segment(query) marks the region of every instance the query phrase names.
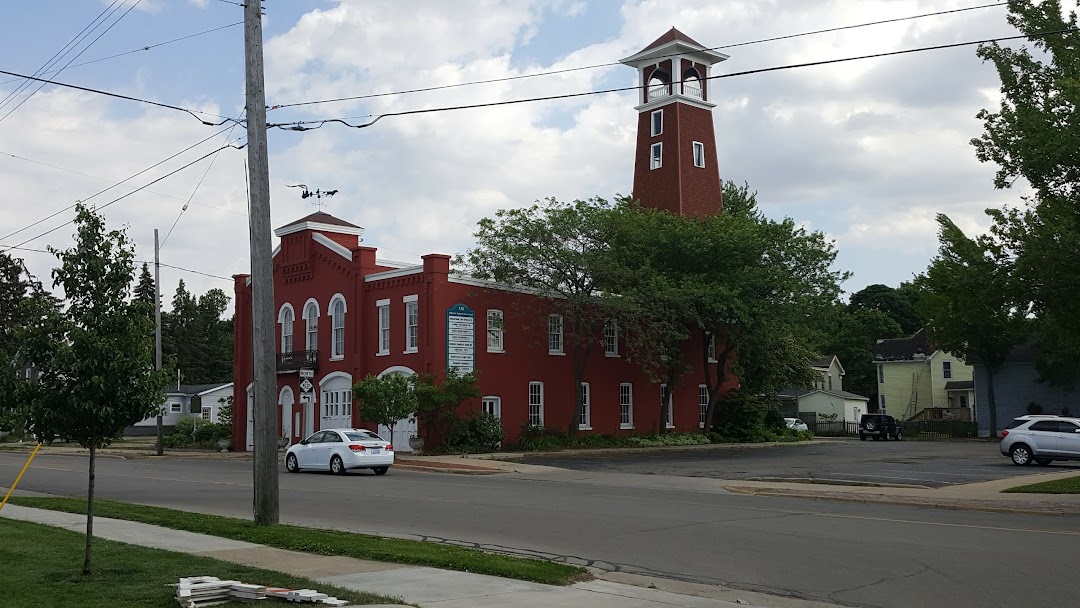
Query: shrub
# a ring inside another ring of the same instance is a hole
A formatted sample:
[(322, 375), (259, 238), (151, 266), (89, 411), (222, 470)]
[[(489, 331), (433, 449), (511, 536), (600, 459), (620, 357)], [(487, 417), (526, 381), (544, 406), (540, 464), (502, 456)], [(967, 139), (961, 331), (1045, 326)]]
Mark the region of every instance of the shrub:
[(448, 446), (449, 450), (454, 453), (478, 453), (491, 452), (497, 450), (504, 437), (501, 419), (486, 412), (478, 412), (465, 419), (455, 419), (453, 423), (455, 427), (451, 442)]
[(565, 431), (526, 424), (522, 428), (516, 448), (522, 451), (544, 451), (561, 449), (570, 445), (570, 440)]
[(201, 448), (215, 448), (218, 440), (231, 436), (231, 428), (225, 425), (212, 423), (199, 417), (183, 416), (178, 419), (173, 432), (164, 438), (164, 446), (172, 448), (194, 447)]

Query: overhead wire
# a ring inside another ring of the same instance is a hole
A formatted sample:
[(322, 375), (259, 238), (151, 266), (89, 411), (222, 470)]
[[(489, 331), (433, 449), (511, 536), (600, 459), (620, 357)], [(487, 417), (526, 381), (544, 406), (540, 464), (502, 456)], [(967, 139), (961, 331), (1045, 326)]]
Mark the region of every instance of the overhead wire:
[[(103, 31), (87, 45), (85, 46), (61, 68), (56, 73), (60, 73), (105, 35), (114, 27), (129, 13), (143, 1), (141, 0), (136, 0), (128, 9), (115, 20)], [(19, 103), (0, 118), (0, 123), (17, 110), (45, 86), (45, 83), (41, 83), (37, 88), (30, 92), (30, 94), (22, 98)]]
[[(336, 123), (352, 128), (360, 129), (371, 126), (383, 118), (410, 115), (488, 107), (494, 107), (534, 102), (576, 98), (580, 97), (637, 90), (642, 90), (642, 85), (632, 86), (511, 100), (390, 112), (350, 118), (331, 118), (268, 124), (267, 128), (274, 128), (293, 131), (305, 131), (318, 129), (327, 124)], [(704, 77), (698, 80), (716, 80), (793, 69), (821, 66), (853, 61), (948, 49), (975, 45), (1041, 37), (1079, 31), (1077, 27), (1067, 29), (1035, 33), (906, 49), (849, 57), (760, 68)], [(374, 117), (374, 119), (364, 124), (351, 124), (349, 119)], [(680, 80), (669, 83), (673, 85), (686, 81)]]
[[(241, 21), (188, 35), (159, 43), (147, 45), (136, 49), (67, 66), (66, 70), (85, 66), (153, 49), (167, 45), (238, 26), (244, 23)], [(33, 75), (37, 76), (55, 73), (61, 70), (47, 70), (42, 72), (38, 72)], [(0, 81), (0, 85), (23, 80), (20, 78), (4, 81)]]
[[(223, 280), (232, 282), (231, 278), (182, 267), (159, 262), (160, 266), (166, 267), (186, 272)], [(0, 245), (0, 247), (7, 247), (7, 250), (12, 250), (34, 252), (48, 254), (53, 254), (49, 250), (19, 246), (12, 246)], [(132, 259), (133, 263), (138, 264), (149, 264), (153, 262), (144, 260)], [(24, 267), (24, 270), (29, 274), (29, 270)]]
[[(513, 76), (420, 88), (396, 91), (282, 104), (268, 106), (269, 110), (328, 103), (358, 100), (448, 89), (453, 88), (518, 80), (621, 65), (619, 61), (609, 62)], [(943, 15), (1003, 6), (1006, 2), (995, 3), (931, 12), (908, 16), (833, 27), (810, 31), (711, 47), (704, 49), (714, 51), (814, 35)], [(673, 53), (655, 57), (661, 59), (677, 55)]]

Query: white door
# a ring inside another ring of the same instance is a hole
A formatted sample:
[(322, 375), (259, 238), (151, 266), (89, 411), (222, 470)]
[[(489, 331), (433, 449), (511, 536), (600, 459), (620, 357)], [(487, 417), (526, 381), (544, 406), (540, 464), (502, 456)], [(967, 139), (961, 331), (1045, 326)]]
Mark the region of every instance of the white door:
[(388, 427), (379, 425), (377, 432), (379, 436), (393, 444), (395, 452), (400, 452), (404, 453), (413, 451), (409, 443), (409, 437), (417, 435), (418, 425), (415, 417), (399, 421), (394, 428), (392, 435)]
[(279, 437), (284, 437), (289, 439), (290, 445), (292, 440), (294, 393), (290, 387), (284, 387), (279, 395), (279, 419), (281, 422), (281, 427)]

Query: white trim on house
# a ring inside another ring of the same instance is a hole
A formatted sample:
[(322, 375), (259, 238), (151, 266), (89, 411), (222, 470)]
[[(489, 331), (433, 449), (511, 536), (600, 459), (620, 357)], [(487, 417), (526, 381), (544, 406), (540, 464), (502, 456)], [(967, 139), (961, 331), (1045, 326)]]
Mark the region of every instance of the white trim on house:
[(292, 306), (289, 302), (285, 302), (279, 309), (277, 317), (277, 323), (283, 323), (285, 311), (288, 310), (293, 313), (293, 319), (295, 322), (295, 312)]
[(644, 104), (639, 105), (634, 108), (635, 111), (642, 112), (664, 106), (670, 103), (679, 102), (692, 106), (707, 110), (711, 110), (716, 107), (716, 104), (704, 101), (700, 99), (679, 93), (675, 93), (665, 96), (659, 97)]
[(410, 376), (415, 376), (416, 372), (411, 368), (404, 366), (391, 366), (381, 371), (377, 376), (381, 378), (388, 375), (395, 374)]
[(336, 352), (337, 342), (335, 334), (337, 328), (334, 327), (335, 318), (334, 311), (336, 304), (340, 301), (342, 305), (342, 317), (346, 316), (348, 312), (346, 298), (340, 293), (336, 293), (331, 298), (328, 304), (327, 310), (327, 314), (330, 318), (331, 322), (330, 351), (330, 361), (339, 361), (344, 359), (345, 352), (345, 338), (347, 334), (345, 327), (346, 323), (344, 317), (341, 322), (342, 342), (341, 353)]
[(314, 298), (309, 298), (304, 304), (302, 310), (302, 316), (301, 318), (305, 320), (309, 318), (307, 312), (311, 304), (315, 304), (315, 317), (317, 318), (321, 316), (321, 309), (318, 301)]
[(199, 393), (195, 395), (200, 397), (209, 393), (217, 391), (222, 389), (226, 387), (232, 387), (234, 383), (230, 382), (230, 383), (223, 384)]
[(587, 382), (581, 382), (581, 389), (583, 401), (583, 408), (581, 414), (581, 418), (585, 421), (579, 420), (579, 430), (592, 430), (591, 419), (591, 385)]
[(561, 294), (553, 293), (547, 293), (534, 288), (508, 286), (492, 280), (482, 279), (474, 277), (461, 273), (450, 273), (448, 276), (448, 282), (468, 285), (490, 289), (498, 291), (530, 294), (553, 299), (566, 299)]
[[(377, 356), (384, 356), (389, 355), (390, 351), (391, 330), (390, 303), (390, 299), (381, 299), (376, 301), (377, 337), (378, 343)], [(385, 312), (385, 327), (384, 324), (384, 310)], [(384, 331), (386, 334), (384, 342)]]
[[(632, 383), (620, 383), (619, 388), (619, 403), (620, 429), (634, 429), (633, 406), (633, 387)], [(627, 389), (626, 393), (627, 399), (626, 405), (628, 410), (628, 422), (622, 422), (622, 409), (624, 405), (622, 397), (623, 397), (623, 387)]]
[(650, 170), (655, 170), (663, 168), (663, 142), (657, 142), (650, 145), (649, 152), (649, 166)]
[[(706, 166), (704, 145), (702, 142), (692, 141), (692, 156), (693, 166), (697, 168), (703, 168)], [(698, 164), (698, 153), (700, 151), (701, 164)]]
[[(276, 245), (272, 252), (272, 258), (276, 257), (279, 254), (281, 250), (281, 245), (279, 244), (277, 245)], [(248, 280), (249, 282), (249, 286), (250, 284), (250, 276)]]
[(362, 236), (364, 232), (364, 228), (356, 226), (346, 226), (309, 221), (279, 228), (275, 230), (274, 234), (279, 237), (307, 230), (350, 235), (354, 235), (358, 237)]
[[(403, 354), (412, 354), (418, 352), (419, 340), (419, 319), (418, 294), (412, 294), (403, 296), (402, 300), (405, 308), (405, 327), (406, 347)], [(415, 324), (412, 324), (414, 314), (415, 316)]]
[[(686, 49), (681, 53), (693, 60), (695, 55), (701, 55), (711, 60), (715, 63), (726, 60), (730, 56), (704, 47), (696, 46), (684, 40), (676, 39), (659, 46), (647, 49), (619, 61), (624, 64), (647, 61), (651, 59), (664, 59), (677, 54), (673, 52), (678, 45)], [(706, 63), (708, 62), (695, 61), (695, 63)]]
[(421, 273), (423, 272), (423, 265), (416, 265), (399, 269), (387, 271), (383, 271), (369, 274), (365, 276), (365, 282), (371, 282), (380, 280)]
[(353, 259), (352, 252), (347, 248), (316, 231), (312, 236), (313, 241), (325, 246), (332, 251), (351, 261)]
[[(527, 420), (530, 426), (537, 426), (542, 427), (544, 423), (544, 383), (541, 381), (529, 381)], [(533, 387), (538, 387), (537, 395), (538, 399), (535, 404), (533, 400)], [(536, 423), (534, 424), (532, 412), (534, 405), (537, 406), (537, 410)]]
[[(494, 353), (505, 353), (505, 333), (504, 314), (501, 309), (487, 309), (485, 317), (486, 319), (486, 334), (487, 352)], [(498, 318), (497, 327), (492, 328), (492, 315)], [(492, 338), (497, 336), (497, 346), (492, 345)]]
[[(659, 136), (663, 134), (663, 125), (664, 117), (662, 108), (650, 112), (650, 136), (653, 137)], [(659, 116), (659, 128), (657, 128), (657, 116)]]

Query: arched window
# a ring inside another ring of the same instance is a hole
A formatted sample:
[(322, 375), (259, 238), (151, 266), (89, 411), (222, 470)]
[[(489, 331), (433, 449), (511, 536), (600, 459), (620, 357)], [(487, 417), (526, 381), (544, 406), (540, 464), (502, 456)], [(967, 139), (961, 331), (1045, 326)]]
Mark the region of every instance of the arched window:
[(692, 97), (703, 99), (703, 90), (700, 76), (696, 69), (690, 68), (684, 72), (683, 79), (683, 94)]
[(670, 78), (666, 72), (659, 70), (654, 70), (649, 78), (648, 85), (648, 100), (653, 100), (670, 95)]
[(293, 352), (293, 326), (295, 319), (294, 312), (292, 306), (286, 303), (280, 308), (279, 313), (278, 320), (281, 325), (281, 352), (286, 353)]
[(345, 334), (345, 314), (347, 310), (344, 298), (339, 293), (331, 300), (330, 309), (330, 313), (332, 325), (332, 343), (331, 358), (343, 358), (345, 350), (344, 346)]
[(318, 349), (318, 327), (319, 307), (317, 302), (313, 299), (309, 299), (305, 306), (303, 313), (303, 319), (305, 320), (306, 350), (310, 351), (314, 351)]

